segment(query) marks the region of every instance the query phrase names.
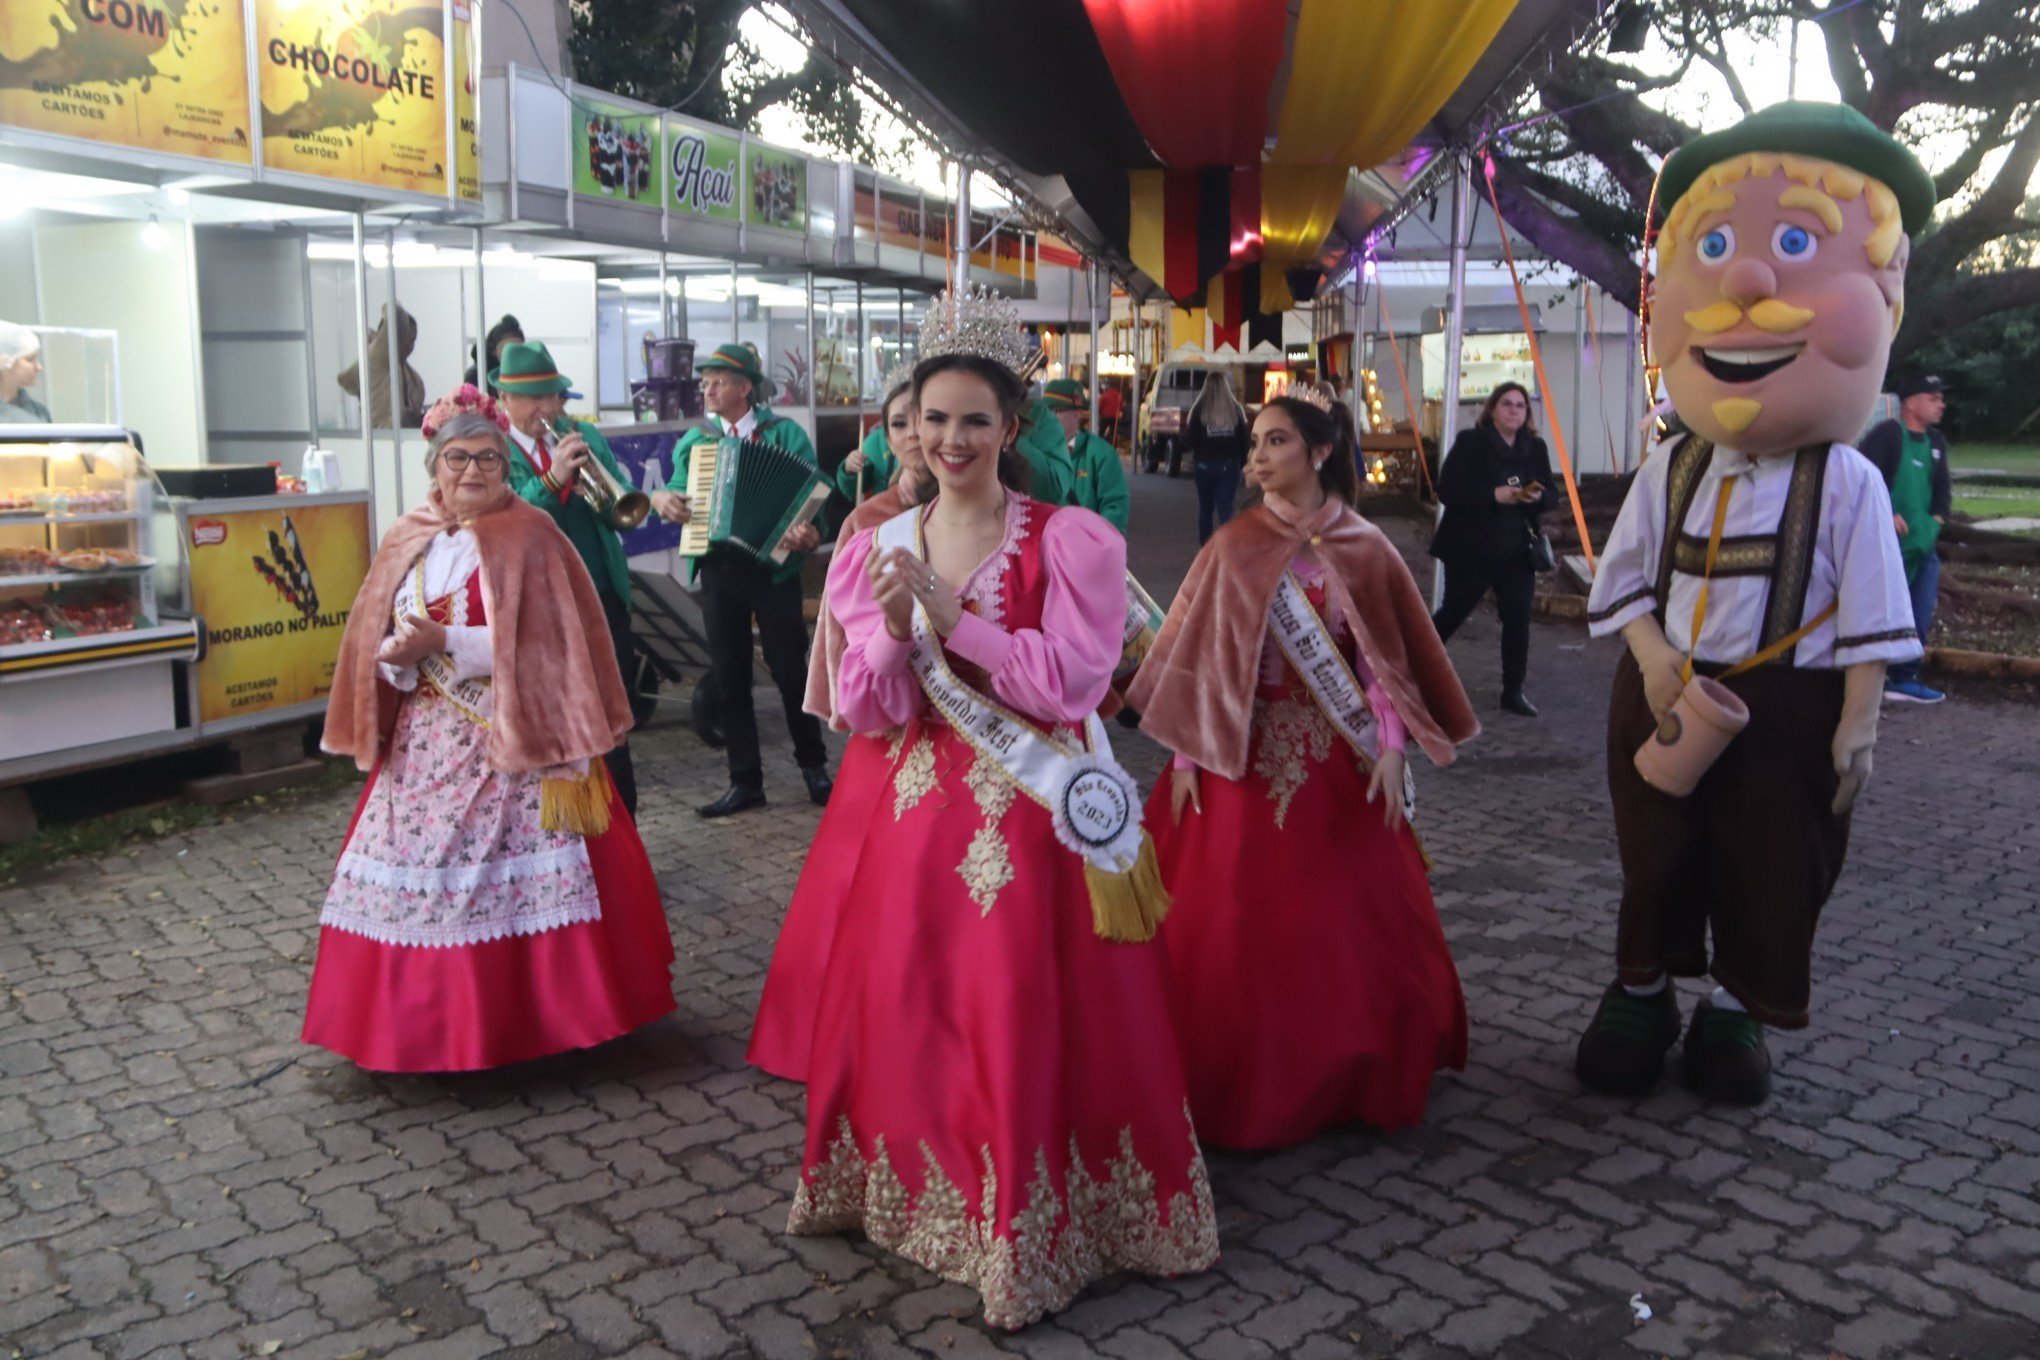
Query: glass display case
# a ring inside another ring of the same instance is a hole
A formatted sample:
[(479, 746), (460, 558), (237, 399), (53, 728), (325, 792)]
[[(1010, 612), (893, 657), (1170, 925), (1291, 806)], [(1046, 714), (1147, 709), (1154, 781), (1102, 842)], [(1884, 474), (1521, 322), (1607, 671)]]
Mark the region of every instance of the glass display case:
[(198, 637), (191, 621), (159, 617), (153, 569), (158, 561), (152, 526), (153, 487), (130, 434), (115, 427), (0, 426), (0, 768), (13, 759), (168, 730), (178, 725), (171, 661), (193, 659)]

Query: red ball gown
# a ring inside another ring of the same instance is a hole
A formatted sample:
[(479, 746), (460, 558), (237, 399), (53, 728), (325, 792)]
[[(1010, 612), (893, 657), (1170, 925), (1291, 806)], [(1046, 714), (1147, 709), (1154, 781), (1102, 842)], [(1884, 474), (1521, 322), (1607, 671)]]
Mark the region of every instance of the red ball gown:
[(1341, 503), (1332, 502), (1297, 524), (1260, 505), (1226, 525), (1200, 553), (1134, 689), (1145, 727), (1178, 752), (1178, 769), (1197, 760), (1200, 804), (1174, 821), (1168, 777), (1153, 792), (1146, 817), (1174, 903), (1159, 936), (1168, 949), (1194, 1118), (1208, 1143), (1242, 1149), (1285, 1147), (1347, 1120), (1394, 1129), (1420, 1120), (1435, 1071), (1464, 1068), (1468, 1018), (1461, 988), (1428, 884), (1424, 856), (1407, 821), (1386, 827), (1383, 802), (1367, 800), (1370, 767), (1278, 644), (1268, 610), (1283, 577), (1295, 580), (1315, 619), (1298, 641), (1329, 636), (1364, 697), (1367, 724), (1354, 734), (1369, 751), (1419, 744), (1437, 761), (1478, 729), (1406, 567), (1378, 531)]
[[(1017, 1328), (1065, 1305), (1090, 1282), (1121, 1269), (1166, 1276), (1205, 1268), (1218, 1254), (1211, 1190), (1192, 1126), (1168, 1009), (1166, 964), (1158, 943), (1107, 943), (1094, 933), (1083, 861), (1056, 838), (1049, 814), (927, 708), (902, 644), (888, 634), (864, 571), (874, 536), (864, 532), (840, 549), (829, 576), (829, 605), (847, 634), (836, 707), (855, 731), (888, 735), (868, 745), (890, 777), (858, 819), (840, 820), (816, 851), (849, 875), (831, 947), (823, 957), (811, 1039), (807, 1146), (789, 1228), (799, 1234), (860, 1230), (873, 1242), (980, 1292), (990, 1324)], [(968, 610), (944, 646), (959, 677), (1040, 726), (1066, 732), (1099, 705), (1119, 655), (1124, 615), (1124, 542), (1101, 517), (1008, 496), (1005, 538), (962, 590)]]
[(434, 1072), (484, 1069), (605, 1042), (675, 1009), (669, 973), (674, 954), (653, 872), (633, 823), (605, 776), (598, 781), (609, 808), (608, 830), (588, 837), (542, 825), (540, 775), (495, 770), (487, 758), (493, 664), (481, 574), (471, 533), (435, 536), (398, 598), (398, 612), (426, 612), (449, 628), (449, 663), (435, 674), (384, 665), (378, 682), (404, 692), (386, 747), (359, 800), (326, 901), (302, 1037), (376, 1071)]

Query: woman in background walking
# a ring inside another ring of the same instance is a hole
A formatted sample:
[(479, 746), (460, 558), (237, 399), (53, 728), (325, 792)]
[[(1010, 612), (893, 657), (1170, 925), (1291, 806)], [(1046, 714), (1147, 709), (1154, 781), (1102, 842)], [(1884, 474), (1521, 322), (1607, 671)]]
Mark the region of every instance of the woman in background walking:
[(1449, 639), (1491, 589), (1502, 621), (1502, 708), (1521, 717), (1538, 715), (1523, 693), (1529, 641), (1529, 621), (1535, 573), (1534, 546), (1540, 535), (1539, 517), (1550, 501), (1551, 468), (1545, 445), (1531, 422), (1529, 394), (1521, 384), (1506, 381), (1493, 390), (1474, 426), (1457, 435), (1438, 475), (1438, 494), (1445, 511), (1428, 549), (1444, 566), (1444, 590), (1432, 619), (1441, 638)]
[(1209, 540), (1215, 528), (1229, 521), (1233, 513), (1249, 442), (1249, 421), (1225, 374), (1215, 371), (1209, 373), (1190, 411), (1185, 437), (1191, 452), (1198, 499), (1198, 528), (1200, 545)]

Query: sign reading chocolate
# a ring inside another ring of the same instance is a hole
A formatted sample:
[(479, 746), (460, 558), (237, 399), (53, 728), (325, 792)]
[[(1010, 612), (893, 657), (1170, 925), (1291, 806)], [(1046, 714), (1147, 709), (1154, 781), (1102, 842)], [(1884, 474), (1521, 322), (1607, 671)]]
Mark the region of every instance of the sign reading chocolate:
[(443, 6), (400, 0), (255, 0), (262, 114), (262, 155), (265, 168), (380, 188), (444, 196), (449, 187), (446, 99), (447, 33)]
[(243, 165), (252, 163), (246, 44), (242, 5), (236, 0), (7, 0), (0, 4), (0, 124), (34, 132)]

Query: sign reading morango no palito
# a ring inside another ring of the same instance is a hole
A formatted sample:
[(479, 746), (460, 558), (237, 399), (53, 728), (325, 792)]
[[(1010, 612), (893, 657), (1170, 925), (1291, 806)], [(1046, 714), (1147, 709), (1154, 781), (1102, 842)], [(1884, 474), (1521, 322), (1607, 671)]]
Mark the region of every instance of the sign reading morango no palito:
[(366, 576), (370, 553), (365, 501), (191, 514), (187, 550), (194, 613), (206, 621), (207, 653), (198, 671), (200, 721), (214, 722), (321, 699), (330, 691), (341, 636), (354, 598)]
[(136, 148), (246, 165), (252, 162), (245, 37), (241, 0), (0, 0), (0, 125)]
[(413, 0), (256, 0), (256, 55), (262, 111), (263, 162), (266, 168), (383, 188), (441, 195), (447, 193), (446, 36), (442, 6)]

